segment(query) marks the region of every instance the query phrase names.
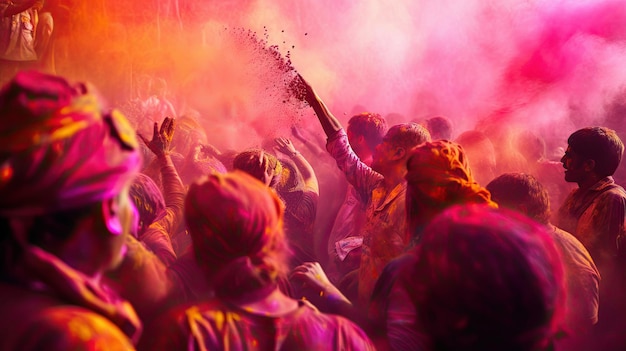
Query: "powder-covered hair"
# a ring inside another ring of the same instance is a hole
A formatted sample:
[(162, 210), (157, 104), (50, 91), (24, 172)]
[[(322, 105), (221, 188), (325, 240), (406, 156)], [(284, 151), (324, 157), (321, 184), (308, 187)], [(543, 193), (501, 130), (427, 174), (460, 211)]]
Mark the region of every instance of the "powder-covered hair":
[(409, 151), (414, 147), (426, 142), (432, 141), (429, 131), (423, 126), (417, 123), (410, 122), (392, 126), (388, 131), (384, 139), (388, 140), (394, 147), (403, 147)]
[(387, 131), (387, 124), (385, 118), (376, 113), (365, 112), (352, 116), (348, 122), (347, 130), (356, 135), (364, 137), (367, 144), (371, 150), (374, 150), (377, 145), (380, 144)]
[(273, 170), (274, 176), (270, 183), (270, 187), (276, 187), (280, 180), (280, 176), (283, 172), (283, 168), (281, 162), (273, 155), (262, 149), (255, 148), (244, 151), (236, 155), (233, 161), (233, 169), (243, 171), (264, 183), (267, 183), (266, 174), (266, 170), (269, 169)]
[(410, 295), (417, 310), (419, 331), (427, 336), (435, 351), (461, 351), (470, 350), (493, 351), (526, 351), (545, 350), (550, 346), (563, 312), (563, 269), (555, 246), (545, 227), (513, 211), (481, 205), (452, 206), (435, 218), (425, 230), (421, 242), (415, 249), (416, 263), (402, 275), (402, 281)]

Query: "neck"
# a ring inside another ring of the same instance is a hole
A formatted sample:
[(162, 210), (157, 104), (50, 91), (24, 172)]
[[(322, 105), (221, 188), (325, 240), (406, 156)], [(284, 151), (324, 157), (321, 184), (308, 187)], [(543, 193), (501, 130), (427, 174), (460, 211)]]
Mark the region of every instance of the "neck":
[(590, 188), (594, 185), (601, 179), (603, 179), (595, 175), (593, 175), (582, 181), (576, 183), (578, 184), (580, 190), (586, 190)]
[(389, 172), (384, 175), (384, 184), (385, 188), (389, 191), (396, 187), (399, 184), (405, 181), (406, 168), (402, 166), (398, 167), (391, 168)]
[(260, 314), (268, 316), (280, 316), (292, 312), (298, 308), (298, 301), (295, 300), (285, 295), (277, 288), (275, 288), (268, 294), (260, 298), (247, 300), (245, 299), (228, 299), (229, 302), (237, 306), (237, 307), (253, 314)]

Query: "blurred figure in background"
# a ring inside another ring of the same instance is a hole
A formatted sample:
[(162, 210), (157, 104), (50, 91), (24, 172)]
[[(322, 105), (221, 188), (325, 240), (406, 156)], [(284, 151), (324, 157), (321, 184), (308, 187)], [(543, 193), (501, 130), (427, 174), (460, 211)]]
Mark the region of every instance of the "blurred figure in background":
[(448, 118), (444, 116), (436, 116), (426, 119), (424, 122), (425, 127), (430, 131), (431, 137), (433, 141), (440, 140), (452, 140), (453, 130), (453, 126), (452, 121)]

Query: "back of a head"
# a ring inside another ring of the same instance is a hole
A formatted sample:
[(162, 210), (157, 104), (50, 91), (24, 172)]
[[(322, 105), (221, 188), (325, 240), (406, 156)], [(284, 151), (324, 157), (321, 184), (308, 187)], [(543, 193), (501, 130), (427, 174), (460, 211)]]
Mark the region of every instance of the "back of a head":
[(215, 284), (218, 296), (234, 296), (274, 284), (279, 276), (285, 273), (288, 248), (283, 231), (283, 205), (274, 191), (244, 172), (236, 171), (226, 174), (213, 174), (201, 181), (190, 186), (185, 202), (185, 219), (192, 238), (196, 259), (209, 280)]
[(416, 248), (417, 262), (403, 279), (417, 309), (418, 324), (430, 339), (434, 350), (449, 351), (479, 350), (484, 351), (531, 351), (548, 349), (556, 331), (562, 312), (563, 273), (556, 249), (549, 235), (542, 226), (512, 211), (495, 209), (482, 205), (453, 206), (435, 218), (425, 230), (421, 242)]
[(385, 138), (388, 139), (391, 144), (396, 147), (402, 147), (409, 151), (413, 148), (423, 143), (431, 141), (431, 136), (427, 129), (418, 123), (410, 122), (392, 126), (387, 132)]
[(139, 173), (131, 185), (129, 193), (138, 212), (139, 216), (139, 228), (145, 228), (155, 221), (158, 217), (164, 213), (166, 206), (164, 197), (160, 189), (153, 179), (143, 173)]
[(425, 122), (426, 127), (429, 131), (433, 140), (451, 140), (453, 127), (450, 119), (446, 117), (442, 116), (434, 116), (436, 117), (428, 118)]
[(379, 144), (380, 144), (387, 131), (387, 124), (385, 119), (380, 114), (365, 112), (352, 116), (348, 122), (347, 131), (356, 135), (364, 137), (367, 144), (372, 151)]
[(407, 163), (407, 173), (405, 177), (407, 181), (407, 193), (406, 197), (408, 222), (409, 229), (413, 234), (417, 234), (423, 225), (431, 220), (433, 215), (452, 205), (475, 203), (497, 206), (491, 202), (489, 192), (478, 184), (474, 179), (463, 149), (456, 143), (445, 140), (439, 140), (425, 143), (413, 149)]
[(276, 187), (281, 177), (275, 176), (271, 179), (267, 179), (269, 174), (269, 176), (282, 174), (283, 171), (281, 162), (273, 155), (262, 149), (248, 149), (236, 155), (233, 161), (233, 169), (245, 172), (264, 183), (269, 185), (271, 187)]
[(595, 166), (594, 171), (601, 177), (609, 176), (614, 174), (621, 161), (624, 150), (624, 145), (615, 131), (605, 127), (588, 127), (579, 130), (570, 135), (568, 142), (569, 147), (575, 152), (585, 158), (595, 160)]
[(542, 224), (548, 224), (550, 217), (550, 209), (549, 196), (547, 191), (541, 183), (532, 175), (521, 173), (505, 173), (492, 180), (486, 187), (489, 191), (493, 200), (501, 206), (520, 211), (531, 218)]

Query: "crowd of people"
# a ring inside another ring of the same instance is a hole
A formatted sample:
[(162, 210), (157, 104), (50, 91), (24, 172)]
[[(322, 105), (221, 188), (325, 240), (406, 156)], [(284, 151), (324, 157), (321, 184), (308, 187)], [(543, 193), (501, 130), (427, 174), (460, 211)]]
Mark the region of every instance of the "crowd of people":
[[(302, 101), (312, 109), (328, 142), (323, 146), (294, 126), (293, 135), (273, 138), (262, 145), (240, 150), (219, 150), (193, 114), (177, 115), (178, 106), (165, 98), (166, 82), (144, 76), (146, 93), (153, 82), (160, 94), (146, 94), (131, 115), (124, 115), (117, 106), (108, 106), (90, 83), (74, 83), (61, 76), (22, 69), (0, 91), (0, 216), (2, 261), (0, 271), (0, 306), (2, 310), (0, 350), (271, 350), (587, 351), (626, 349), (626, 269), (626, 192), (614, 179), (625, 148), (615, 130), (595, 125), (572, 131), (560, 160), (551, 160), (541, 137), (529, 131), (518, 134), (519, 159), (502, 161), (497, 140), (478, 130), (458, 132), (445, 116), (393, 124), (376, 112), (355, 113), (345, 129), (304, 77), (295, 77)], [(525, 163), (524, 171), (511, 171), (514, 162)]]

